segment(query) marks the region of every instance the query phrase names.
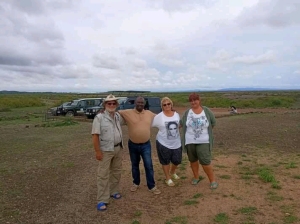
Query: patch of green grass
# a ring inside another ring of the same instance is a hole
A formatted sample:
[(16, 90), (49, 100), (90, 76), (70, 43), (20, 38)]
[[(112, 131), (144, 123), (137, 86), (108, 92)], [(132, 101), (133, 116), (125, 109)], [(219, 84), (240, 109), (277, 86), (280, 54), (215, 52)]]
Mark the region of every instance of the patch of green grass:
[(238, 165), (242, 165), (244, 163), (240, 161), (236, 164)]
[(244, 167), (240, 167), (241, 170), (247, 172), (245, 171), (250, 171), (251, 169), (251, 168), (247, 166), (242, 166)]
[(215, 167), (220, 168), (228, 168), (226, 166), (222, 165), (214, 165)]
[(242, 161), (250, 162), (252, 160), (250, 159), (243, 159)]
[(196, 199), (204, 196), (203, 195), (202, 193), (198, 193), (194, 195), (193, 198)]
[(295, 210), (295, 206), (291, 205), (282, 205), (284, 206), (280, 206), (280, 210), (281, 209), (283, 213), (288, 213), (293, 214), (294, 210)]
[(258, 174), (261, 179), (266, 182), (272, 182), (276, 181), (274, 175), (273, 175), (271, 170), (267, 168), (263, 168), (259, 170)]
[(282, 187), (280, 186), (278, 181), (273, 181), (271, 186), (273, 187), (271, 188), (278, 189), (282, 189)]
[(246, 180), (253, 179), (253, 176), (251, 175), (242, 175), (241, 178)]
[(219, 177), (222, 179), (231, 179), (231, 176), (229, 175), (220, 175)]
[(241, 157), (247, 157), (247, 155), (246, 154), (242, 154)]
[(16, 209), (4, 209), (2, 212), (2, 216), (5, 217), (15, 218), (19, 216), (20, 215), (20, 211)]
[(300, 179), (300, 175), (294, 175), (293, 178), (298, 179)]
[(74, 163), (75, 162), (65, 162), (61, 165), (66, 168), (70, 168), (75, 166)]
[(214, 220), (216, 223), (227, 224), (229, 221), (229, 216), (225, 213), (220, 213), (216, 215), (214, 219)]
[(181, 166), (179, 166), (179, 170), (183, 171), (186, 170), (186, 166), (181, 164)]
[(166, 221), (165, 224), (170, 224), (174, 223), (183, 224), (187, 224), (188, 222), (188, 220), (186, 216), (178, 216), (171, 218), (172, 219)]
[(0, 108), (0, 112), (10, 112), (13, 111), (9, 108)]
[(200, 181), (205, 179), (205, 177), (201, 176), (199, 176), (199, 179)]
[(141, 223), (137, 220), (133, 220), (132, 224), (139, 224)]
[(185, 176), (182, 176), (179, 178), (183, 180), (186, 179), (188, 178)]
[(244, 207), (239, 209), (238, 212), (240, 212), (242, 214), (246, 214), (251, 215), (256, 213), (257, 212), (257, 208), (255, 207), (249, 206), (251, 207)]
[(140, 217), (142, 214), (142, 212), (138, 210), (136, 212), (135, 210), (134, 216), (136, 217)]
[(295, 162), (292, 162), (288, 163), (285, 167), (286, 169), (297, 168), (297, 164), (296, 166)]
[(70, 118), (68, 118), (60, 121), (48, 122), (41, 125), (43, 127), (58, 127), (67, 126), (76, 125), (79, 123), (75, 121)]
[(8, 195), (12, 197), (20, 197), (23, 193), (20, 189), (14, 188), (10, 188), (7, 192)]
[(186, 200), (185, 202), (184, 200), (184, 205), (194, 205), (200, 203), (198, 201), (194, 200)]
[(299, 219), (299, 218), (293, 215), (288, 215), (290, 216), (285, 216), (283, 221), (284, 221), (285, 224), (294, 223), (298, 223)]
[(267, 193), (267, 199), (275, 202), (276, 201), (282, 201), (284, 198), (283, 197), (278, 195), (274, 192), (271, 192), (271, 191)]

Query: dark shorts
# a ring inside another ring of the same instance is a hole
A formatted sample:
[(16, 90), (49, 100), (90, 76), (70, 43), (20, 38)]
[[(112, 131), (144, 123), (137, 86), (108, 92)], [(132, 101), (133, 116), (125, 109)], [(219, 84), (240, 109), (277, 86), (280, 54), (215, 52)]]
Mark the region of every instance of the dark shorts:
[(199, 163), (202, 165), (210, 165), (212, 157), (209, 143), (204, 143), (206, 144), (190, 144), (186, 145), (188, 158), (190, 162), (195, 162), (199, 160)]
[(166, 147), (159, 143), (160, 142), (156, 140), (156, 144), (157, 152), (159, 160), (162, 165), (169, 165), (170, 163), (170, 162), (175, 165), (179, 165), (181, 163), (182, 159), (182, 147), (180, 147), (177, 149), (170, 149)]

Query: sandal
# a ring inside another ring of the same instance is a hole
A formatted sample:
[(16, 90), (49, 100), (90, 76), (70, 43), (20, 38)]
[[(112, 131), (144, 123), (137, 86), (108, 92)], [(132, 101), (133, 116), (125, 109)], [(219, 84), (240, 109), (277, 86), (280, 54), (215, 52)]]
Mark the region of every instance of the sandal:
[(165, 182), (168, 186), (173, 187), (171, 186), (175, 186), (174, 182), (170, 179), (169, 180), (165, 180)]
[(103, 211), (107, 210), (107, 208), (106, 203), (102, 202), (101, 202), (97, 204), (97, 210), (99, 211)]
[(175, 180), (179, 180), (181, 178), (175, 173), (170, 175), (172, 176), (171, 177)]
[(218, 183), (217, 182), (213, 182), (210, 184), (210, 188), (213, 190), (218, 188)]
[(193, 185), (197, 185), (200, 181), (200, 179), (197, 179), (193, 178), (191, 184)]
[(110, 196), (115, 199), (120, 199), (122, 197), (120, 193), (116, 193)]

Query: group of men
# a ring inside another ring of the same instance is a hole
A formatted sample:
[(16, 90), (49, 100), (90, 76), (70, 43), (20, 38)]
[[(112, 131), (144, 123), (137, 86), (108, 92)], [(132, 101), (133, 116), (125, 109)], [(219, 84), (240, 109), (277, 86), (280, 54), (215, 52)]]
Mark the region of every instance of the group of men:
[(92, 137), (96, 158), (99, 162), (97, 174), (97, 202), (97, 209), (100, 211), (105, 211), (110, 198), (119, 199), (123, 196), (120, 193), (119, 185), (122, 169), (122, 153), (121, 149), (125, 146), (122, 139), (122, 132), (121, 125), (127, 124), (128, 128), (129, 139), (128, 142), (128, 146), (132, 168), (133, 183), (130, 189), (133, 192), (139, 188), (140, 182), (140, 173), (139, 164), (142, 157), (146, 174), (147, 186), (150, 192), (154, 194), (159, 194), (162, 192), (155, 186), (154, 173), (151, 152), (150, 135), (151, 125), (155, 114), (148, 110), (144, 110), (145, 100), (143, 97), (137, 97), (135, 101), (135, 108), (133, 109), (121, 110), (116, 113), (116, 109), (118, 106), (118, 98), (112, 95), (108, 95), (104, 101), (104, 111), (96, 115), (93, 122), (92, 131)]

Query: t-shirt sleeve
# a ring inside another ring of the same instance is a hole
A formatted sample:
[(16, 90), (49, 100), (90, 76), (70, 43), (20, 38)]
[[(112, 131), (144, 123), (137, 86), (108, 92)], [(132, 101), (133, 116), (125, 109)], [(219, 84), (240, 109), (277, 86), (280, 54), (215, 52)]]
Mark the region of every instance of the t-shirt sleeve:
[(152, 127), (158, 127), (159, 123), (159, 119), (160, 115), (159, 114), (155, 116), (152, 123)]
[(95, 117), (93, 121), (92, 127), (92, 131), (91, 134), (101, 134), (100, 131), (100, 124), (101, 114), (99, 114), (96, 116)]

